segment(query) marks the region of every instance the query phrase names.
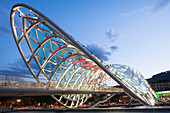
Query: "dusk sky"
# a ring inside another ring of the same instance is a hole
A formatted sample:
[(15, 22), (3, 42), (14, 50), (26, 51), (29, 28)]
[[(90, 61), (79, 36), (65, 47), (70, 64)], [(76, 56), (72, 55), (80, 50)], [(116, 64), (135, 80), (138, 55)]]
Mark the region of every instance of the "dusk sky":
[(24, 3), (33, 7), (41, 12), (47, 16), (68, 33), (83, 44), (107, 64), (122, 64), (130, 66), (136, 69), (142, 73), (145, 78), (149, 78), (153, 75), (162, 72), (170, 70), (170, 0), (0, 0), (0, 52), (1, 50), (0, 59), (0, 74), (21, 75), (25, 75), (29, 73), (21, 57), (14, 40), (11, 29), (10, 24), (10, 11), (13, 5), (17, 3)]

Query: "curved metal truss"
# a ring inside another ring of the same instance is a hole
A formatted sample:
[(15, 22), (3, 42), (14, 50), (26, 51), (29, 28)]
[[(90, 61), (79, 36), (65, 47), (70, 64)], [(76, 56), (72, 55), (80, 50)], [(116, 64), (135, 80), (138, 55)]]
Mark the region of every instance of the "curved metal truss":
[[(139, 100), (141, 102), (146, 105), (154, 105), (155, 103), (154, 97), (156, 98), (155, 94), (141, 74), (133, 69), (129, 67), (125, 66), (120, 66), (115, 65), (109, 66), (99, 59), (90, 51), (83, 45), (71, 36), (64, 31), (47, 17), (37, 10), (27, 5), (23, 4), (16, 4), (11, 11), (11, 15), (10, 19), (13, 33), (16, 43), (22, 57), (31, 73), (38, 82), (43, 82), (38, 78), (45, 77), (47, 81), (45, 82), (49, 83), (49, 87), (53, 87), (57, 89), (74, 90), (80, 91), (81, 90), (94, 90), (92, 91), (100, 90), (103, 84), (110, 80), (114, 80), (120, 84), (127, 92), (132, 97)], [(81, 105), (89, 98), (90, 94), (71, 94), (67, 95), (62, 95), (58, 96), (52, 95), (52, 97), (66, 107), (72, 108), (73, 107), (77, 107)], [(134, 83), (137, 77), (141, 80), (136, 86), (144, 87), (145, 91), (141, 90), (130, 82), (122, 75), (130, 76), (135, 76)], [(128, 69), (129, 74), (128, 74), (126, 69)]]

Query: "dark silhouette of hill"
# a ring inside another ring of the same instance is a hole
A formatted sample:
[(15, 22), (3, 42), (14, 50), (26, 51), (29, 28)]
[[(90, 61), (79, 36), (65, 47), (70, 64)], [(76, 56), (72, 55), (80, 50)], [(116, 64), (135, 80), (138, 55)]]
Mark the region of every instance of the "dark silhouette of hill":
[(169, 82), (170, 82), (170, 71), (165, 71), (167, 72), (162, 72), (158, 74), (152, 76), (152, 78), (146, 80), (150, 83), (160, 83), (164, 82), (162, 83)]

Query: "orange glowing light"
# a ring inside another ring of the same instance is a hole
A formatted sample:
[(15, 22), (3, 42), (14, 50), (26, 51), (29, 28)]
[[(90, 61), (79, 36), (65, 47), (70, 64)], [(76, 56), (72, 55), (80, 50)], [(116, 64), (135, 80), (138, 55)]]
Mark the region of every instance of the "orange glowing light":
[(21, 101), (21, 99), (17, 99), (17, 103), (20, 103)]

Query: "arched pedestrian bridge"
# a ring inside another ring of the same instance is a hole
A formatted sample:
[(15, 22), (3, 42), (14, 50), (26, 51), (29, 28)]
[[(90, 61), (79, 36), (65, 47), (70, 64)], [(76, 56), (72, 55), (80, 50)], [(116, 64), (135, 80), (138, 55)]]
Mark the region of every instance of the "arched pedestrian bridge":
[[(54, 91), (62, 90), (67, 91), (83, 92), (78, 94), (69, 93), (61, 95), (58, 99), (54, 94), (51, 95), (54, 99), (62, 104), (66, 107), (77, 107), (83, 104), (89, 97), (90, 93), (98, 92), (102, 92), (101, 88), (106, 84), (111, 81), (115, 81), (122, 86), (127, 94), (133, 98), (138, 100), (145, 105), (149, 105), (151, 106), (155, 105), (156, 95), (150, 87), (147, 82), (143, 77), (141, 73), (134, 69), (128, 66), (115, 64), (116, 65), (107, 65), (97, 57), (83, 45), (70, 35), (68, 34), (52, 21), (47, 17), (37, 10), (27, 5), (23, 4), (16, 4), (11, 10), (10, 18), (12, 30), (17, 46), (24, 61), (30, 71), (38, 84), (42, 84), (45, 80), (46, 88), (53, 88)], [(113, 88), (112, 92), (115, 92)], [(65, 99), (65, 101), (62, 100)]]

